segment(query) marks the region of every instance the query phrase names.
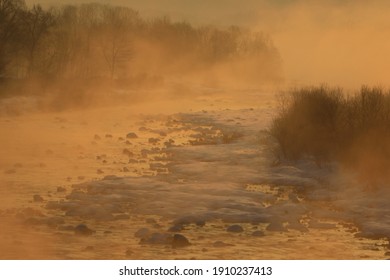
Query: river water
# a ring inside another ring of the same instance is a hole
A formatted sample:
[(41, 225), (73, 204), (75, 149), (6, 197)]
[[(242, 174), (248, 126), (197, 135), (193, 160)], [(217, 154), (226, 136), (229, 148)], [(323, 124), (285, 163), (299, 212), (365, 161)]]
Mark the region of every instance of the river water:
[[(228, 92), (216, 91), (178, 100), (159, 100), (143, 104), (126, 104), (61, 112), (36, 113), (0, 117), (1, 145), (0, 158), (0, 217), (2, 225), (0, 231), (0, 258), (5, 259), (386, 259), (389, 255), (388, 224), (389, 212), (382, 202), (389, 192), (364, 193), (364, 188), (350, 188), (340, 183), (339, 173), (331, 166), (320, 169), (309, 161), (293, 162), (280, 161), (276, 155), (276, 143), (266, 132), (278, 106), (273, 94), (252, 90)], [(176, 249), (171, 238), (175, 233), (185, 237), (191, 245)]]

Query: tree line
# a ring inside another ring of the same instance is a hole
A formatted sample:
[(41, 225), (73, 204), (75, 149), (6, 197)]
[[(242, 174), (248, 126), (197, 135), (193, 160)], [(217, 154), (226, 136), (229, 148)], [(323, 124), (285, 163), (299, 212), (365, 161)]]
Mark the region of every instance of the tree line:
[(187, 22), (175, 22), (166, 17), (147, 19), (142, 18), (138, 12), (128, 7), (121, 7), (94, 3), (47, 8), (42, 8), (39, 4), (28, 8), (23, 0), (0, 0), (0, 77), (18, 79), (42, 78), (47, 79), (87, 79), (95, 77), (104, 77), (108, 79), (125, 79), (133, 75), (144, 73), (152, 75), (182, 75), (189, 72), (206, 71), (220, 65), (241, 72), (243, 68), (248, 69), (255, 74), (257, 79), (270, 80), (279, 78), (281, 62), (278, 52), (269, 37), (263, 34), (234, 26), (227, 28), (219, 28), (212, 26), (193, 26)]

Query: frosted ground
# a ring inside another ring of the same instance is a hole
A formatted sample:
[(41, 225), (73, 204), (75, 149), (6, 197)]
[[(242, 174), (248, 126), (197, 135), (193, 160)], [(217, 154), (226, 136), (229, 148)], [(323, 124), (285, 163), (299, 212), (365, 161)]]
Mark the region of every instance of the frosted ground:
[[(198, 98), (174, 99), (147, 105), (116, 106), (59, 113), (51, 113), (1, 117), (0, 122), (3, 148), (1, 152), (0, 171), (1, 219), (0, 242), (2, 258), (95, 259), (382, 259), (389, 258), (390, 218), (390, 192), (388, 186), (381, 186), (375, 189), (354, 180), (354, 176), (332, 164), (319, 168), (309, 160), (288, 163), (278, 156), (277, 145), (266, 132), (278, 106), (274, 92), (253, 90), (227, 92), (214, 89), (199, 89)], [(192, 245), (179, 248), (171, 245), (174, 233), (186, 237)]]

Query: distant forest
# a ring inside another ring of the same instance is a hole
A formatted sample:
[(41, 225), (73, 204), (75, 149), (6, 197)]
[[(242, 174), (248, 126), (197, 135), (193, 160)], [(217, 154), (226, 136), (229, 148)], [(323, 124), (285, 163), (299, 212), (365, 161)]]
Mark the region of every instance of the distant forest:
[(138, 12), (128, 7), (113, 6), (94, 3), (47, 8), (42, 8), (39, 4), (28, 8), (23, 0), (0, 0), (0, 76), (1, 80), (12, 79), (25, 79), (58, 80), (103, 78), (109, 80), (126, 80), (133, 81), (148, 77), (166, 77), (204, 74), (209, 77), (211, 73), (220, 73), (255, 81), (274, 81), (281, 78), (281, 60), (277, 50), (268, 36), (260, 32), (255, 32), (235, 26), (220, 28), (212, 26), (194, 26), (187, 22), (175, 22), (166, 17), (151, 19), (143, 19)]

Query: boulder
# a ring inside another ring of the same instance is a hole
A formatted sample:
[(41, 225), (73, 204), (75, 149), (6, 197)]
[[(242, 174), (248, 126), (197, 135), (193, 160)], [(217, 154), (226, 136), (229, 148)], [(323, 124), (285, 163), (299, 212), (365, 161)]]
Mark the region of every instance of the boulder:
[(127, 134), (126, 137), (128, 139), (134, 139), (139, 137), (133, 132), (131, 132)]
[(236, 233), (240, 233), (244, 231), (244, 228), (243, 230), (242, 226), (235, 224), (236, 225), (231, 225), (226, 229), (228, 233), (229, 232)]
[(80, 224), (78, 225), (74, 228), (74, 232), (76, 235), (85, 236), (89, 236), (93, 234), (95, 232), (89, 228), (88, 227), (88, 226), (84, 224)]
[(174, 234), (172, 241), (172, 247), (175, 248), (180, 248), (190, 246), (191, 244), (187, 238), (184, 235), (180, 234)]

